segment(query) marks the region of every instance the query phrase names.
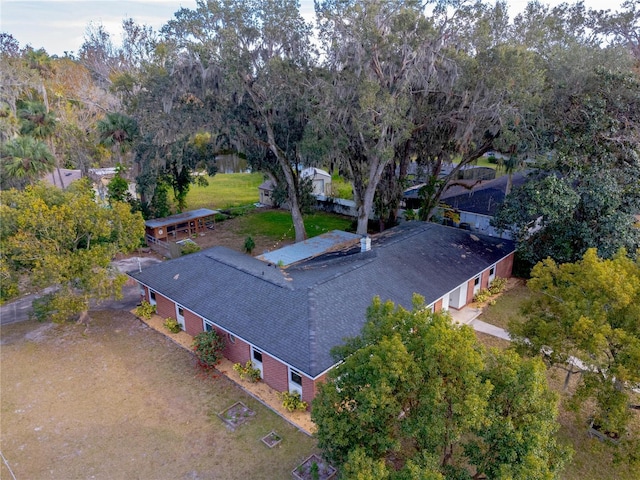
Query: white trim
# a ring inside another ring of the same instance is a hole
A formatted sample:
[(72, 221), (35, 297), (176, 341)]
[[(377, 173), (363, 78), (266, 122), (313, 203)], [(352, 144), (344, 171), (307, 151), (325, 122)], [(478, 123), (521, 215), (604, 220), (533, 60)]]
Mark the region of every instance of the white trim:
[(157, 298), (155, 298), (155, 297), (158, 292), (155, 290), (151, 289), (151, 287), (148, 287), (149, 297), (149, 303), (152, 305), (157, 306)]
[[(488, 271), (493, 265), (496, 269), (496, 276), (497, 274), (497, 265), (511, 255), (515, 253), (515, 249), (514, 251), (497, 260), (479, 273), (468, 279), (462, 283), (458, 286), (448, 292), (449, 296), (450, 295), (459, 288), (464, 285), (468, 285), (469, 281), (475, 279), (479, 275), (482, 279), (482, 274), (486, 271)], [(444, 297), (445, 293), (438, 300)], [(467, 306), (466, 302), (463, 306)]]
[[(260, 350), (289, 368), (292, 368), (314, 382), (334, 368), (342, 362), (337, 362), (327, 368), (315, 376), (312, 376), (295, 367), (264, 349), (260, 349)], [(188, 308), (184, 308), (203, 320), (203, 331), (205, 328), (204, 322), (206, 321), (227, 333), (230, 333), (251, 347), (255, 345), (242, 337), (221, 326), (198, 313)], [(469, 280), (473, 279), (477, 275), (475, 275), (448, 292), (450, 294), (461, 286), (464, 285), (468, 285)], [(515, 251), (509, 253), (495, 262), (496, 268), (498, 263), (499, 263), (514, 253)], [(146, 286), (151, 292), (151, 287), (134, 278), (138, 283)], [(177, 302), (165, 296), (169, 300), (176, 304)], [(490, 266), (480, 272), (480, 275), (490, 267)], [(440, 299), (440, 296), (436, 301)]]
[[(297, 392), (299, 393), (302, 399), (303, 392), (302, 379), (302, 374), (299, 370), (289, 367), (287, 368), (288, 384), (288, 390), (290, 393)], [(301, 377), (301, 381), (299, 384), (292, 380), (292, 373), (294, 373)]]

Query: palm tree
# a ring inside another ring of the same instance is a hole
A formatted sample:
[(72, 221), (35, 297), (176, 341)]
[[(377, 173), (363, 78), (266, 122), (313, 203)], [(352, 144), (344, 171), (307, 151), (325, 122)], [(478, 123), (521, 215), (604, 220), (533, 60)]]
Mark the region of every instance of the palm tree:
[(49, 151), (55, 160), (56, 167), (61, 187), (64, 186), (59, 164), (54, 150), (54, 146), (52, 138), (55, 132), (57, 120), (54, 114), (50, 112), (46, 104), (38, 101), (21, 100), (18, 104), (17, 116), (20, 118), (21, 122), (20, 134), (33, 137), (37, 140), (49, 140)]
[(101, 144), (111, 148), (118, 153), (118, 163), (122, 164), (122, 156), (130, 149), (139, 133), (138, 125), (135, 119), (117, 112), (115, 113), (110, 113), (103, 119), (97, 122), (97, 128)]
[(6, 180), (16, 180), (20, 182), (25, 180), (29, 183), (33, 183), (42, 178), (42, 176), (53, 171), (56, 164), (55, 159), (47, 147), (45, 143), (37, 140), (30, 136), (22, 136), (14, 139), (3, 145), (2, 152), (2, 169), (3, 177), (6, 176)]

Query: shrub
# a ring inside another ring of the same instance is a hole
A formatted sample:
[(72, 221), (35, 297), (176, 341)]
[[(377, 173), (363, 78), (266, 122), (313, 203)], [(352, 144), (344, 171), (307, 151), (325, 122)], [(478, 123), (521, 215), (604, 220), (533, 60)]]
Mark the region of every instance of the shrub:
[(135, 314), (139, 317), (146, 319), (150, 319), (152, 315), (156, 313), (156, 305), (153, 305), (146, 301), (142, 301), (141, 305), (135, 309)]
[(482, 303), (486, 301), (490, 298), (491, 294), (488, 289), (481, 289), (474, 297), (473, 301), (480, 303)]
[(416, 220), (420, 217), (419, 216), (417, 211), (413, 209), (406, 209), (404, 215), (405, 220), (410, 221)]
[(214, 330), (202, 332), (194, 337), (193, 350), (198, 360), (199, 366), (206, 368), (212, 368), (219, 363), (222, 357), (222, 352), (225, 346), (224, 339)]
[(247, 236), (244, 242), (243, 248), (246, 253), (251, 254), (253, 250), (255, 247), (255, 242), (251, 236)]
[(165, 321), (163, 325), (172, 333), (179, 333), (181, 330), (181, 326), (177, 320), (173, 318), (169, 317)]
[(233, 364), (233, 369), (238, 373), (241, 379), (246, 381), (257, 382), (260, 380), (261, 376), (260, 369), (254, 368), (252, 363), (249, 359), (244, 366), (240, 363)]
[(297, 411), (304, 411), (308, 408), (308, 403), (302, 400), (300, 394), (297, 392), (282, 392), (278, 395), (281, 397), (283, 407), (290, 412)]
[(182, 256), (190, 254), (195, 253), (201, 250), (201, 248), (197, 243), (193, 242), (187, 242), (182, 246), (181, 250), (181, 254)]
[(496, 277), (491, 283), (489, 287), (489, 292), (493, 295), (495, 295), (503, 291), (507, 283), (507, 279), (505, 278)]

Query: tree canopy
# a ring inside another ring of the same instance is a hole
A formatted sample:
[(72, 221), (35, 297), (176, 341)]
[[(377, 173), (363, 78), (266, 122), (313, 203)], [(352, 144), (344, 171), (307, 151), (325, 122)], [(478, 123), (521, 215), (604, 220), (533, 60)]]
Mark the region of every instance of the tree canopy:
[(561, 264), (549, 259), (535, 265), (528, 287), (537, 294), (525, 310), (526, 320), (521, 323), (512, 323), (509, 328), (511, 335), (521, 351), (542, 357), (551, 364), (568, 366), (569, 371), (580, 371), (579, 385), (574, 398), (574, 407), (579, 407), (587, 400), (593, 400), (587, 411), (605, 430), (622, 434), (627, 430), (630, 421), (637, 411), (628, 407), (639, 404), (632, 389), (637, 389), (640, 383), (640, 261), (631, 259), (622, 249), (610, 259), (599, 258), (595, 249), (589, 249), (580, 261)]
[(557, 428), (557, 398), (547, 385), (544, 366), (539, 359), (525, 360), (513, 352), (487, 351), (476, 341), (472, 328), (453, 325), (448, 315), (425, 310), (421, 297), (416, 297), (413, 311), (408, 311), (376, 298), (367, 313), (367, 322), (360, 337), (351, 338), (334, 352), (340, 363), (329, 373), (327, 382), (321, 386), (312, 408), (312, 418), (318, 427), (317, 438), (324, 455), (342, 468), (348, 478), (557, 478), (569, 452), (554, 439)]
[[(138, 247), (144, 232), (144, 223), (139, 213), (131, 213), (129, 204), (114, 202), (107, 208), (100, 205), (95, 201), (93, 189), (85, 182), (79, 181), (74, 183), (65, 191), (42, 184), (27, 187), (24, 191), (9, 190), (2, 193), (0, 208), (2, 220), (0, 235), (2, 270), (6, 275), (3, 281), (15, 286), (26, 281), (26, 286), (40, 289), (53, 286), (53, 293), (47, 297), (47, 311), (53, 321), (63, 321), (77, 314), (88, 310), (90, 300), (100, 301), (112, 297), (119, 297), (126, 278), (109, 264), (116, 253), (130, 251)], [(15, 294), (17, 289), (5, 289)]]

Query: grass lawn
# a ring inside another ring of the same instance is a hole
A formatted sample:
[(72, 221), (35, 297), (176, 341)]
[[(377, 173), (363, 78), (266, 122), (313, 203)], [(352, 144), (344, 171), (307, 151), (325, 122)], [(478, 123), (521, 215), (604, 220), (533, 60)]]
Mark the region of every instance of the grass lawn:
[(259, 194), (258, 187), (264, 180), (263, 173), (235, 173), (233, 174), (217, 174), (212, 177), (207, 177), (210, 184), (206, 187), (201, 187), (196, 185), (192, 185), (187, 196), (187, 205), (190, 210), (199, 208), (222, 209), (251, 204), (255, 203), (259, 201)]
[(520, 310), (522, 305), (530, 298), (531, 294), (523, 281), (518, 284), (498, 297), (495, 305), (487, 305), (478, 319), (488, 323), (506, 329), (510, 320), (523, 320)]
[[(295, 237), (291, 215), (288, 211), (280, 210), (257, 210), (238, 218), (238, 232), (244, 235), (262, 235), (281, 240), (293, 240)], [(303, 216), (308, 237), (313, 237), (334, 230), (351, 230), (352, 218), (319, 212)]]

